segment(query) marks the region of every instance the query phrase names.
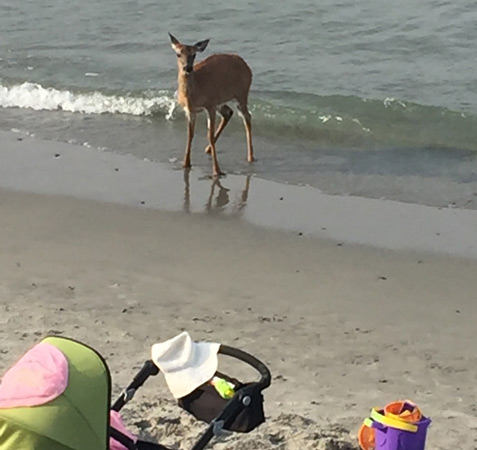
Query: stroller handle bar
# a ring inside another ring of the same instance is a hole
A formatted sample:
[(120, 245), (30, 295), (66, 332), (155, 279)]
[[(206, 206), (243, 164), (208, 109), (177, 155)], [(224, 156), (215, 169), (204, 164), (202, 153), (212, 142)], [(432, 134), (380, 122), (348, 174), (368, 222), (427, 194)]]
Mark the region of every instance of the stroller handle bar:
[[(260, 392), (270, 386), (271, 382), (271, 374), (266, 365), (256, 358), (248, 353), (239, 349), (225, 345), (220, 345), (218, 352), (219, 354), (237, 359), (247, 364), (257, 371), (260, 375), (259, 381), (248, 383), (240, 388), (239, 393), (229, 400), (227, 404), (220, 414), (211, 422), (208, 427), (193, 447), (192, 450), (202, 450), (213, 437), (216, 433), (215, 428), (220, 423), (220, 429), (229, 424), (243, 408), (248, 406), (250, 402), (247, 403), (243, 400), (249, 399), (257, 389)], [(159, 369), (152, 360), (147, 360), (129, 385), (122, 393), (112, 406), (112, 410), (116, 411), (120, 411), (124, 405), (132, 399), (138, 388), (142, 386), (149, 377), (159, 374)], [(167, 448), (157, 444), (148, 443), (138, 440), (137, 444), (121, 433), (111, 428), (111, 435), (130, 450), (168, 450)]]
[[(253, 384), (258, 387), (260, 391), (269, 387), (271, 383), (271, 373), (265, 364), (250, 354), (236, 348), (221, 344), (217, 353), (237, 359), (249, 365), (257, 371), (260, 375), (260, 380)], [(159, 370), (152, 360), (147, 360), (141, 369), (136, 375), (130, 384), (122, 393), (112, 406), (112, 410), (119, 411), (130, 400), (131, 400), (138, 388), (141, 387), (150, 376), (154, 376), (158, 374)]]
[(237, 359), (249, 365), (257, 371), (260, 375), (260, 380), (256, 384), (261, 390), (265, 389), (269, 387), (271, 383), (271, 374), (269, 370), (266, 365), (256, 358), (248, 353), (243, 351), (236, 348), (221, 344), (218, 353), (227, 356)]

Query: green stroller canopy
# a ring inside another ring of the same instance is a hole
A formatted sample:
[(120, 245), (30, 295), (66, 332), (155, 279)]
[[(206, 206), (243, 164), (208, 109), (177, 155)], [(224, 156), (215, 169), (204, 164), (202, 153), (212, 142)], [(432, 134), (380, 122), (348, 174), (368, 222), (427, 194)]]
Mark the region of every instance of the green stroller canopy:
[(0, 386), (0, 450), (27, 450), (107, 450), (109, 446), (109, 415), (111, 392), (110, 373), (104, 360), (96, 351), (81, 343), (61, 337), (48, 337), (31, 349), (6, 373)]

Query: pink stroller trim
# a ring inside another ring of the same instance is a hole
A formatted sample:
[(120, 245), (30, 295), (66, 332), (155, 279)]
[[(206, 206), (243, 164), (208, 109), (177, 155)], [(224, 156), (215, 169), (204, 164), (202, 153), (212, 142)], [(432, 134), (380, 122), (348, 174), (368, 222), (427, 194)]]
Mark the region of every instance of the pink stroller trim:
[[(111, 410), (110, 413), (110, 426), (125, 435), (131, 439), (135, 442), (137, 441), (137, 437), (127, 430), (123, 423), (119, 413), (117, 411)], [(111, 437), (109, 443), (110, 441), (110, 450), (128, 450), (125, 446)]]

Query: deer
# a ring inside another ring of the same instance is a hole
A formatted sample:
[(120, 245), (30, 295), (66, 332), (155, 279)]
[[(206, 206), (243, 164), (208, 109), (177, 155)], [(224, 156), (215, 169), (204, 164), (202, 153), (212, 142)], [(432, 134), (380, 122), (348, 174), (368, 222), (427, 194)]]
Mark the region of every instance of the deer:
[[(197, 53), (205, 50), (209, 43), (210, 39), (203, 40), (191, 45), (185, 45), (179, 42), (170, 32), (169, 35), (172, 48), (177, 55), (178, 71), (178, 82), (177, 101), (184, 110), (188, 125), (187, 140), (182, 168), (191, 168), (191, 148), (195, 130), (196, 116), (198, 112), (205, 110), (208, 116), (208, 144), (204, 152), (211, 154), (212, 160), (213, 177), (223, 176), (218, 163), (216, 148), (216, 142), (233, 115), (233, 110), (227, 103), (235, 101), (244, 123), (247, 143), (247, 159), (249, 163), (255, 161), (252, 142), (252, 134), (251, 115), (248, 109), (248, 97), (252, 80), (252, 71), (243, 58), (236, 54), (216, 53), (199, 62), (194, 64)], [(221, 116), (220, 125), (215, 129), (217, 110)]]

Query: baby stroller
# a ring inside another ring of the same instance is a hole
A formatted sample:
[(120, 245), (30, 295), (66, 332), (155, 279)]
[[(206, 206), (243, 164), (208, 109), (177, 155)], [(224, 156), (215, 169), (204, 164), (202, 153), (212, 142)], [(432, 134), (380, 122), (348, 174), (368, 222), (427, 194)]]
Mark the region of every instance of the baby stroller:
[[(160, 444), (137, 439), (124, 428), (118, 413), (148, 378), (159, 374), (158, 361), (147, 360), (129, 385), (111, 407), (111, 377), (106, 362), (98, 352), (84, 344), (68, 338), (51, 336), (44, 339), (25, 354), (4, 376), (0, 385), (0, 450), (109, 450), (118, 448), (132, 450), (170, 450)], [(221, 380), (234, 385), (233, 395), (224, 399), (217, 388), (207, 381), (178, 400), (179, 406), (190, 412), (196, 419), (209, 423), (191, 450), (200, 450), (206, 447), (213, 437), (222, 434), (223, 430), (242, 432), (250, 432), (265, 421), (262, 391), (271, 385), (271, 376), (267, 367), (253, 356), (235, 348), (217, 344), (216, 353), (235, 358), (251, 366), (261, 375), (257, 382), (242, 383), (220, 372), (214, 373)]]

